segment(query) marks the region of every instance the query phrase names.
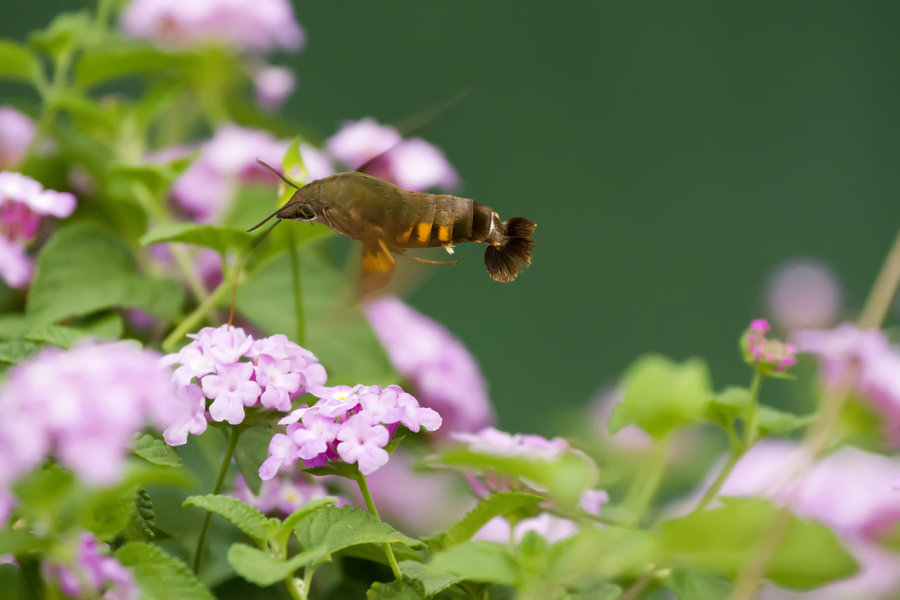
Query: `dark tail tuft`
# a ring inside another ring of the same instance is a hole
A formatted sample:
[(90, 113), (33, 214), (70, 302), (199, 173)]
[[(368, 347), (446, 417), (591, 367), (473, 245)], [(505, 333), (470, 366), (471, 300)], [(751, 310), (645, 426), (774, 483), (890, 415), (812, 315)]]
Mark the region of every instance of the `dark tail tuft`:
[(499, 243), (489, 245), (485, 253), (485, 264), (490, 275), (496, 281), (505, 283), (512, 282), (523, 267), (531, 264), (531, 257), (534, 245), (531, 235), (536, 228), (536, 224), (527, 219), (519, 217), (508, 220), (502, 223), (502, 234)]

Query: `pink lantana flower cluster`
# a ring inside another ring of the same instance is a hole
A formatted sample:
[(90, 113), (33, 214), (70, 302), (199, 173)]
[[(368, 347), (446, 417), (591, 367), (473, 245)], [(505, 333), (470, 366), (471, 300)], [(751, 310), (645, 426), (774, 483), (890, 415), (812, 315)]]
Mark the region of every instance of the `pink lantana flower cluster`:
[(859, 396), (883, 417), (889, 440), (896, 445), (900, 445), (900, 351), (892, 346), (884, 332), (877, 330), (861, 330), (852, 324), (846, 323), (830, 330), (807, 330), (798, 332), (793, 339), (800, 351), (815, 354), (821, 363), (821, 374), (827, 387), (836, 387), (849, 385), (854, 393)]
[(435, 432), (441, 425), (441, 416), (432, 409), (421, 407), (416, 399), (396, 385), (386, 387), (357, 385), (353, 387), (337, 386), (312, 391), (320, 399), (311, 407), (301, 406), (278, 423), (287, 426), (285, 433), (274, 434), (269, 446), (269, 457), (260, 468), (259, 475), (264, 480), (271, 479), (280, 469), (291, 467), (300, 459), (306, 467), (324, 466), (329, 461), (356, 464), (362, 474), (368, 475), (387, 463), (389, 454), (385, 449), (400, 424), (415, 433), (422, 429)]
[(0, 392), (0, 457), (0, 490), (37, 467), (51, 455), (89, 484), (102, 486), (119, 480), (132, 436), (149, 424), (161, 430), (184, 418), (184, 410), (177, 401), (169, 372), (161, 366), (158, 354), (128, 342), (102, 343), (85, 342), (68, 351), (56, 348), (46, 349), (30, 360), (10, 369), (8, 378)]
[[(172, 446), (186, 444), (187, 434), (199, 435), (206, 430), (208, 419), (233, 425), (243, 423), (245, 416), (245, 408), (258, 405), (284, 412), (290, 411), (293, 400), (310, 391), (317, 389), (325, 383), (327, 374), (314, 355), (280, 334), (256, 340), (238, 327), (223, 325), (217, 328), (207, 327), (190, 336), (193, 340), (178, 352), (164, 356), (163, 363), (167, 365), (178, 365), (172, 375), (182, 402), (188, 409), (188, 417), (164, 431), (165, 441)], [(207, 399), (212, 401), (207, 409)]]
[(105, 549), (105, 544), (101, 544), (89, 533), (83, 532), (79, 539), (74, 561), (66, 565), (50, 563), (44, 563), (45, 576), (49, 579), (58, 581), (60, 590), (69, 597), (86, 598), (96, 598), (101, 597), (105, 600), (138, 600), (140, 592), (134, 580), (132, 573), (113, 557), (105, 554), (100, 550)]
[(755, 319), (751, 323), (741, 342), (744, 353), (744, 358), (747, 363), (752, 365), (761, 373), (765, 375), (784, 371), (796, 363), (796, 349), (793, 345), (784, 343), (778, 340), (766, 338), (766, 334), (771, 328), (768, 322), (764, 319)]
[(0, 170), (15, 168), (24, 157), (29, 146), (33, 141), (36, 127), (31, 118), (16, 109), (9, 106), (0, 106)]
[(46, 189), (37, 181), (18, 172), (0, 171), (0, 276), (10, 287), (21, 288), (29, 285), (33, 274), (33, 266), (25, 251), (28, 244), (34, 239), (43, 216), (50, 216), (61, 218), (67, 217), (75, 210), (76, 198), (70, 193)]
[(394, 183), (407, 190), (422, 191), (434, 187), (453, 190), (459, 183), (459, 176), (442, 151), (421, 138), (404, 139), (394, 127), (380, 124), (373, 118), (364, 118), (358, 121), (347, 121), (326, 143), (324, 152), (305, 143), (300, 146), (301, 155), (311, 179), (318, 179), (335, 173), (337, 162), (341, 170), (354, 170), (375, 159), (365, 170), (369, 174)]
[(461, 341), (441, 325), (409, 306), (397, 297), (386, 296), (366, 303), (365, 310), (373, 329), (386, 351), (393, 368), (411, 384), (418, 399), (425, 405), (438, 411), (444, 420), (446, 431), (472, 432), (480, 430), (495, 420), (485, 381), (477, 362)]

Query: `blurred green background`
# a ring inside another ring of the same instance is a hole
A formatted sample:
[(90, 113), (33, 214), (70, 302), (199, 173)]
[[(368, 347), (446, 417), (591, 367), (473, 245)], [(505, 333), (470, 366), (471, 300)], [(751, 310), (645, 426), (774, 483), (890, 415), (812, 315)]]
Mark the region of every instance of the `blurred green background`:
[[(893, 2), (475, 2), (294, 2), (309, 42), (302, 54), (271, 57), (296, 69), (301, 85), (284, 110), (298, 125), (326, 137), (343, 121), (370, 115), (388, 123), (438, 104), (469, 86), (470, 94), (421, 134), (444, 150), (465, 181), (460, 193), (491, 206), (505, 218), (524, 215), (538, 223), (534, 264), (513, 285), (496, 284), (485, 274), (482, 246), (458, 246), (459, 266), (428, 268), (429, 278), (409, 293), (410, 302), (454, 331), (480, 360), (504, 428), (552, 433), (561, 425), (560, 408), (583, 405), (643, 351), (659, 351), (677, 358), (700, 355), (710, 360), (716, 386), (747, 383), (735, 342), (750, 318), (763, 314), (762, 288), (770, 270), (787, 258), (816, 255), (832, 265), (842, 280), (850, 310), (859, 308), (900, 220), (900, 130), (899, 36), (900, 4)], [(19, 39), (60, 10), (91, 2), (42, 1), (6, 5), (0, 35)]]

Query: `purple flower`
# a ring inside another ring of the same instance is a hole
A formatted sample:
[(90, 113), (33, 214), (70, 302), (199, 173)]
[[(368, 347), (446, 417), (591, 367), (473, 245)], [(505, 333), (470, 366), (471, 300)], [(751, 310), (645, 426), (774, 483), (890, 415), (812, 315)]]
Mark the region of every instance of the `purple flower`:
[[(265, 514), (278, 513), (285, 515), (291, 514), (305, 504), (312, 500), (330, 495), (324, 485), (304, 474), (295, 474), (292, 478), (284, 477), (278, 477), (262, 482), (258, 495), (253, 493), (242, 476), (238, 475), (235, 480), (234, 489), (231, 495), (255, 507)], [(340, 499), (338, 505), (346, 504), (346, 500)]]
[(340, 426), (336, 439), (340, 441), (337, 445), (337, 452), (346, 463), (357, 463), (361, 473), (368, 475), (388, 462), (388, 454), (384, 449), (390, 438), (388, 430), (381, 424), (371, 421), (367, 415), (361, 413), (352, 416)]
[(33, 264), (26, 254), (22, 246), (0, 235), (0, 276), (6, 283), (9, 287), (18, 289), (26, 287), (30, 284), (33, 276)]
[[(175, 182), (172, 189), (172, 198), (187, 214), (196, 220), (207, 223), (216, 222), (226, 211), (235, 192), (237, 181), (259, 181), (277, 184), (272, 175), (257, 163), (258, 159), (274, 166), (278, 166), (290, 143), (283, 141), (278, 141), (267, 132), (226, 124), (219, 128), (213, 138), (201, 146), (201, 154)], [(156, 154), (154, 160), (168, 160), (172, 154), (177, 154), (175, 149)]]
[(820, 261), (812, 259), (796, 259), (783, 264), (771, 275), (766, 287), (766, 303), (768, 311), (778, 326), (789, 331), (795, 331), (803, 329), (827, 327), (835, 323), (842, 306), (842, 290), (832, 270)]
[(33, 139), (35, 134), (35, 124), (27, 115), (9, 106), (0, 106), (0, 170), (15, 167), (20, 163)]
[(765, 334), (770, 330), (770, 324), (764, 319), (754, 319), (742, 340), (745, 362), (752, 365), (763, 375), (768, 375), (774, 372), (782, 372), (796, 363), (796, 348), (789, 344), (785, 344), (778, 340), (768, 339)]
[(292, 401), (314, 388), (318, 389), (326, 381), (326, 373), (313, 354), (281, 335), (255, 340), (240, 328), (223, 325), (217, 328), (208, 327), (188, 336), (193, 340), (177, 352), (163, 357), (162, 363), (169, 366), (178, 365), (171, 377), (181, 390), (180, 397), (188, 415), (165, 432), (165, 439), (171, 446), (186, 443), (187, 432), (197, 435), (205, 431), (206, 413), (205, 399), (213, 400), (208, 409), (209, 419), (219, 422), (225, 421), (235, 426), (245, 419), (245, 407), (257, 405), (286, 412), (290, 410)]
[[(791, 479), (802, 462), (802, 450), (798, 444), (785, 441), (762, 441), (740, 459), (721, 490), (723, 496), (762, 496), (788, 506), (799, 516), (817, 520), (835, 530), (862, 567), (860, 572), (850, 578), (817, 589), (802, 598), (893, 598), (900, 583), (900, 559), (879, 546), (880, 535), (896, 530), (900, 518), (900, 493), (891, 485), (900, 475), (900, 461), (847, 446), (817, 462), (805, 472)], [(775, 587), (764, 597), (771, 598), (787, 598)]]
[[(140, 594), (131, 572), (114, 558), (101, 553), (101, 544), (90, 533), (84, 532), (80, 536), (74, 559), (71, 564), (61, 564), (47, 563), (45, 570), (48, 577), (58, 580), (60, 590), (69, 597), (98, 597), (101, 593), (104, 600), (137, 600)], [(106, 546), (102, 545), (104, 551)]]
[(209, 43), (213, 42), (253, 51), (268, 51), (279, 47), (294, 50), (299, 49), (304, 43), (303, 32), (294, 17), (290, 2), (286, 0), (257, 0), (251, 3), (240, 0), (193, 0), (189, 2), (178, 0), (133, 0), (122, 13), (120, 24), (125, 33), (135, 38), (144, 38), (166, 45), (183, 46)]
[(383, 297), (366, 304), (366, 312), (375, 332), (385, 349), (394, 368), (410, 382), (422, 404), (439, 412), (449, 431), (476, 431), (492, 423), (494, 418), (483, 377), (475, 360), (462, 343), (441, 326), (394, 297)]
[(459, 176), (439, 149), (419, 138), (404, 139), (393, 127), (381, 125), (371, 118), (365, 118), (358, 121), (345, 123), (339, 131), (327, 141), (326, 148), (331, 155), (350, 169), (356, 169), (366, 163), (375, 159), (366, 171), (371, 174), (410, 190), (421, 191), (434, 187), (449, 189), (459, 185)]
[(416, 432), (421, 428), (434, 432), (441, 424), (440, 416), (432, 410), (420, 408), (415, 398), (396, 386), (382, 387), (357, 385), (353, 387), (346, 386), (320, 387), (312, 391), (320, 400), (311, 407), (301, 406), (278, 423), (287, 426), (284, 434), (276, 434), (270, 443), (269, 456), (260, 469), (260, 476), (263, 480), (273, 477), (280, 468), (292, 466), (299, 458), (309, 467), (325, 465), (329, 460), (358, 464), (361, 473), (368, 475), (387, 463), (388, 454), (384, 449), (399, 423)]
[(49, 347), (30, 360), (11, 369), (7, 380), (0, 392), (0, 411), (5, 417), (0, 423), (0, 452), (5, 458), (0, 464), (0, 489), (38, 465), (51, 454), (89, 484), (100, 485), (114, 483), (120, 476), (131, 437), (149, 424), (163, 430), (184, 418), (184, 408), (178, 401), (167, 370), (160, 366), (157, 354), (127, 342), (107, 343), (85, 342), (68, 351)]
[[(518, 544), (528, 531), (533, 531), (545, 539), (550, 543), (554, 543), (570, 537), (577, 533), (578, 527), (573, 521), (547, 513), (540, 513), (539, 515), (518, 521), (512, 531), (512, 537)], [(506, 518), (498, 516), (489, 521), (474, 535), (472, 539), (497, 542), (505, 544), (510, 541), (510, 523)]]
[(799, 350), (817, 355), (821, 364), (821, 373), (826, 385), (831, 387), (847, 385), (873, 408), (884, 417), (884, 426), (888, 438), (894, 445), (900, 445), (900, 352), (891, 347), (885, 334), (877, 330), (860, 330), (851, 324), (843, 324), (832, 330), (807, 330), (798, 332), (793, 338)]
[(565, 452), (571, 450), (571, 446), (564, 439), (557, 437), (550, 440), (534, 434), (510, 434), (491, 427), (487, 427), (476, 433), (456, 432), (451, 434), (451, 438), (458, 442), (466, 444), (474, 452), (505, 457), (519, 456), (533, 460), (554, 460), (558, 458)]
[(257, 101), (264, 109), (274, 109), (279, 107), (294, 89), (296, 84), (293, 72), (289, 68), (266, 65), (256, 70), (253, 79), (256, 90)]

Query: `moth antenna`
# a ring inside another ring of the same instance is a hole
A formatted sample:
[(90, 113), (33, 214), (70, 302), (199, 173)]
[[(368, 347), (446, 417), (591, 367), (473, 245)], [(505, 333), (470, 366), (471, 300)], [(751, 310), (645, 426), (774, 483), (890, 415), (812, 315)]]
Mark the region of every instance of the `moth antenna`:
[[(252, 232), (266, 223), (274, 217), (279, 213), (281, 209), (278, 209), (263, 220), (246, 231), (248, 232)], [(280, 219), (275, 223), (280, 222)]]
[[(235, 275), (232, 297), (227, 324), (229, 329), (233, 322), (234, 315), (239, 282), (239, 278), (244, 262), (247, 257), (271, 232), (282, 220), (279, 220), (274, 223), (265, 231), (250, 242), (246, 249), (242, 252), (234, 271)], [(266, 222), (264, 221), (252, 229), (254, 229)], [(271, 216), (265, 220), (267, 221), (272, 217)]]
[(291, 181), (285, 176), (274, 168), (260, 159), (257, 158), (257, 162), (261, 165), (269, 170), (273, 173), (284, 182), (298, 190), (300, 189), (300, 186)]

